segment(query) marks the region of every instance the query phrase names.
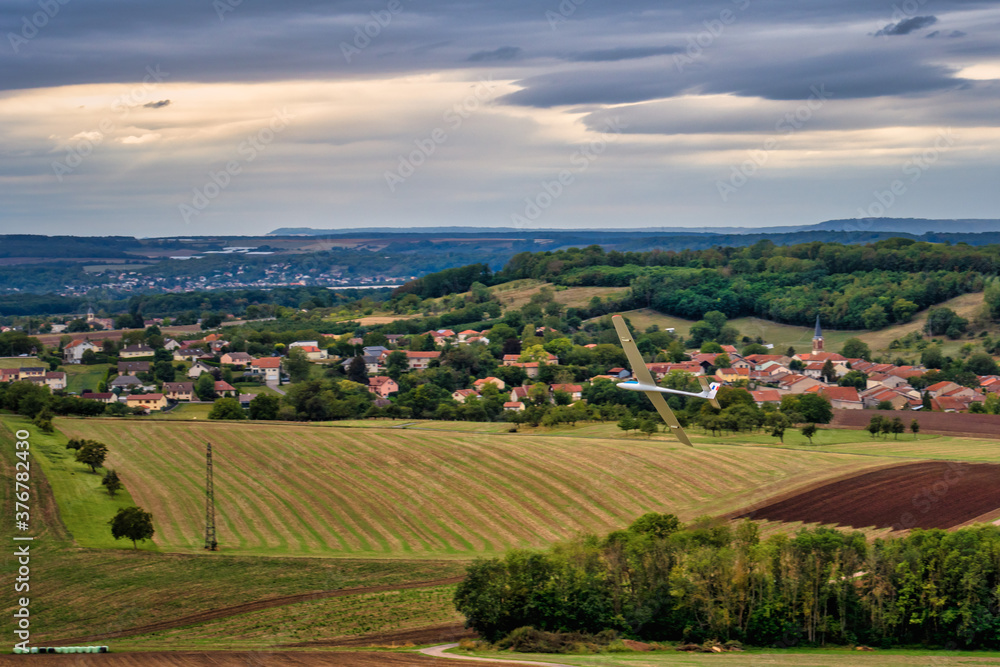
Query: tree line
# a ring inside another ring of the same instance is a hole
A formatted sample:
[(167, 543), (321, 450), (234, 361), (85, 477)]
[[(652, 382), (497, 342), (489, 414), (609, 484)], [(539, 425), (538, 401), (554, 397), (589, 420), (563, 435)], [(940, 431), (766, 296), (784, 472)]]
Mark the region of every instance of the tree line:
[(735, 640), (758, 647), (862, 643), (882, 647), (919, 644), (957, 648), (1000, 648), (1000, 527), (982, 524), (949, 532), (942, 530), (913, 530), (907, 536), (879, 539), (869, 544), (862, 533), (820, 527), (761, 538), (759, 524), (747, 520), (735, 525), (703, 518), (683, 526), (674, 515), (653, 513), (639, 518), (628, 528), (604, 536), (586, 535), (544, 551), (512, 550), (502, 557), (479, 559), (468, 567), (467, 577), (458, 587), (454, 600), (467, 625), (493, 642), (526, 625), (543, 631), (595, 633), (610, 629), (643, 640), (697, 642)]

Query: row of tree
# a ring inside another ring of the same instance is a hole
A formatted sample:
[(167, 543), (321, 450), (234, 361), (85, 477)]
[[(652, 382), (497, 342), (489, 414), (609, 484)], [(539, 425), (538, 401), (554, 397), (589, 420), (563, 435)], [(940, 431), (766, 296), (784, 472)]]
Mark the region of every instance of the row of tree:
[(969, 648), (1000, 648), (1000, 526), (980, 525), (955, 531), (915, 530), (904, 537), (884, 538), (869, 544), (862, 533), (823, 528), (803, 529), (793, 536), (778, 533), (762, 540), (758, 524), (748, 520), (735, 526), (706, 519), (684, 526), (671, 514), (647, 514), (625, 529), (600, 537), (588, 535), (545, 551), (514, 550), (503, 557), (475, 560), (455, 593), (456, 608), (466, 616), (466, 625), (493, 642), (524, 626), (549, 631), (597, 633), (609, 629), (646, 640), (701, 642), (735, 640), (758, 646), (780, 646), (861, 643), (883, 647), (917, 644)]

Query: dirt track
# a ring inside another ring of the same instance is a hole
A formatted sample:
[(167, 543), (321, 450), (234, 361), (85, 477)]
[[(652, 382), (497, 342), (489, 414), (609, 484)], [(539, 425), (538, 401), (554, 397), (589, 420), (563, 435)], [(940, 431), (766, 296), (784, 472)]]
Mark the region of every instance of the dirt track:
[(465, 577), (459, 576), (434, 580), (367, 587), (342, 589), (284, 596), (227, 607), (210, 610), (178, 618), (119, 631), (46, 642), (46, 646), (61, 646), (92, 643), (104, 640), (138, 635), (200, 623), (245, 613), (297, 603), (321, 599), (380, 592), (449, 585), (459, 583)]
[(760, 507), (737, 514), (741, 517), (779, 521), (831, 524), (861, 528), (872, 526), (897, 530), (916, 528), (952, 528), (1000, 508), (1000, 465), (945, 462), (922, 462), (887, 467), (825, 483), (779, 497)]
[(830, 426), (836, 428), (864, 429), (874, 415), (891, 418), (898, 417), (902, 419), (908, 430), (911, 421), (916, 419), (920, 425), (920, 433), (981, 438), (996, 438), (1000, 433), (1000, 415), (919, 411), (915, 412), (862, 410), (834, 410), (834, 415)]
[[(153, 652), (16, 656), (12, 655), (0, 655), (0, 667), (23, 667), (27, 664), (72, 667), (312, 667), (375, 667), (383, 665), (391, 667), (455, 667), (456, 660), (435, 658), (415, 653), (365, 652), (348, 651), (338, 652), (275, 652), (271, 651), (243, 652)], [(510, 666), (512, 661), (476, 662), (477, 665)]]

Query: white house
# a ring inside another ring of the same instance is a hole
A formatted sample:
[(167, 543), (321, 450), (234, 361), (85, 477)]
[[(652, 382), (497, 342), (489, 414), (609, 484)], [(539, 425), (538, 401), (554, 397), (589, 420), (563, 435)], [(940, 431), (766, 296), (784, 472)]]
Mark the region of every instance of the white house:
[(83, 355), (86, 351), (100, 352), (102, 348), (95, 345), (87, 340), (76, 340), (66, 345), (64, 349), (64, 362), (70, 364), (81, 364)]

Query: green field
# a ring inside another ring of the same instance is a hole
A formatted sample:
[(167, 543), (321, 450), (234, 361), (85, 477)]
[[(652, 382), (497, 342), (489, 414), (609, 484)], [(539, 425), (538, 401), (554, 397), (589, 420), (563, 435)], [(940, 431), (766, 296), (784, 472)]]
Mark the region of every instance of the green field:
[(47, 366), (46, 363), (35, 357), (7, 357), (3, 358), (0, 358), (0, 368), (12, 368), (35, 367)]
[(136, 419), (149, 420), (206, 420), (213, 407), (213, 403), (180, 403), (173, 409), (167, 412), (153, 412), (146, 416), (141, 416)]
[[(682, 447), (666, 436), (627, 436), (612, 424), (586, 424), (546, 432), (488, 433), (507, 424), (440, 422), (353, 422), (330, 426), (95, 419), (57, 419), (58, 434), (41, 436), (22, 418), (2, 416), (5, 427), (31, 429), (36, 480), (41, 467), (54, 492), (68, 535), (54, 525), (41, 531), (32, 563), (38, 641), (120, 630), (216, 608), (296, 593), (373, 586), (388, 588), (269, 608), (108, 642), (117, 650), (269, 649), (274, 645), (421, 627), (461, 620), (450, 603), (453, 586), (440, 584), (402, 590), (391, 587), (460, 575), (469, 558), (518, 546), (542, 547), (584, 531), (603, 532), (623, 526), (645, 511), (674, 511), (687, 521), (701, 514), (720, 514), (815, 481), (913, 457), (1000, 461), (1000, 451), (988, 441), (931, 436), (872, 441), (866, 432), (822, 429), (812, 447), (790, 430), (784, 446), (764, 434), (713, 437), (692, 430), (697, 449)], [(903, 664), (918, 653), (884, 652), (862, 655), (835, 650), (703, 655), (670, 652), (567, 656), (520, 656), (577, 665), (666, 665), (724, 661), (728, 664)], [(85, 466), (75, 463), (64, 448), (65, 436), (92, 437), (107, 443), (134, 502), (154, 513), (155, 543), (137, 551), (112, 540), (105, 522), (127, 498), (111, 500)], [(204, 441), (214, 443), (220, 553), (203, 551)], [(51, 496), (38, 489), (38, 522), (55, 522)], [(5, 477), (10, 475), (10, 431), (0, 428)], [(763, 524), (762, 534), (793, 529), (796, 525)], [(936, 663), (952, 665), (937, 654), (919, 653)]]
[[(47, 478), (58, 488), (58, 505), (65, 526), (72, 526), (70, 533), (77, 543), (97, 547), (123, 547), (127, 545), (113, 539), (106, 523), (116, 512), (118, 508), (135, 505), (126, 487), (112, 499), (101, 484), (103, 470), (93, 474), (88, 466), (74, 460), (75, 451), (65, 448), (66, 439), (59, 434), (44, 434), (34, 427), (29, 419), (21, 417), (4, 417), (3, 422), (11, 432), (26, 428), (32, 435), (31, 443), (33, 460), (42, 468)], [(140, 549), (156, 549), (149, 541), (139, 544)], [(133, 548), (130, 541), (127, 548)]]
[(306, 602), (242, 614), (204, 623), (137, 636), (116, 642), (116, 648), (150, 650), (212, 650), (266, 648), (278, 645), (401, 630), (408, 630), (446, 623), (463, 623), (464, 617), (456, 611), (452, 602), (455, 585), (366, 593)]
[[(855, 337), (867, 343), (873, 352), (915, 357), (916, 350), (888, 350), (889, 343), (914, 331), (921, 331), (926, 323), (928, 309), (915, 314), (910, 322), (893, 326), (877, 331), (859, 331), (823, 329), (825, 347), (827, 351), (839, 352), (846, 340)], [(814, 328), (782, 324), (754, 317), (730, 319), (729, 323), (737, 328), (741, 335), (755, 339), (759, 336), (767, 343), (773, 344), (776, 351), (782, 353), (790, 346), (795, 348), (797, 352), (808, 352), (811, 348)], [(674, 328), (679, 335), (687, 337), (693, 321), (662, 314), (652, 309), (641, 309), (622, 313), (628, 318), (636, 331), (643, 331), (652, 324), (658, 324), (661, 329)], [(972, 322), (984, 303), (983, 292), (963, 295), (939, 304), (934, 307), (948, 307)], [(969, 339), (945, 340), (943, 350), (945, 354), (956, 355), (961, 347)], [(995, 335), (1000, 332), (996, 326), (988, 330)]]
[[(156, 545), (160, 550), (191, 553), (201, 548), (204, 443), (211, 440), (215, 453), (219, 540), (230, 554), (469, 558), (514, 547), (542, 547), (582, 531), (605, 532), (622, 527), (647, 511), (672, 511), (684, 518), (732, 510), (791, 486), (899, 459), (785, 449), (706, 445), (692, 450), (667, 439), (574, 437), (564, 435), (468, 434), (438, 430), (337, 428), (291, 425), (59, 419), (58, 426), (67, 436), (93, 438), (109, 444), (109, 465), (115, 466), (137, 503), (157, 517)], [(52, 483), (59, 498), (62, 486), (73, 481), (53, 467)], [(94, 537), (96, 547), (107, 543)]]
[(67, 375), (67, 387), (66, 391), (70, 393), (81, 394), (86, 390), (94, 392), (98, 391), (100, 382), (103, 380), (108, 370), (111, 366), (108, 364), (99, 364), (95, 365), (68, 365), (63, 367)]
[[(782, 324), (754, 317), (730, 319), (729, 323), (737, 328), (741, 335), (755, 339), (759, 336), (766, 343), (773, 344), (775, 351), (783, 354), (788, 347), (794, 347), (797, 352), (808, 352), (811, 348), (814, 328)], [(636, 331), (642, 331), (653, 324), (657, 324), (661, 329), (674, 328), (679, 335), (687, 337), (693, 321), (662, 314), (650, 309), (641, 309), (622, 313), (628, 318)], [(864, 331), (843, 331), (823, 329), (825, 348), (831, 351), (838, 351), (846, 340), (853, 337), (863, 338), (869, 334)]]
[[(43, 476), (38, 467), (46, 450), (52, 450), (53, 442), (30, 429), (32, 446), (30, 534), (36, 538), (31, 547), (32, 640), (36, 645), (48, 640), (117, 631), (213, 609), (281, 596), (333, 590), (380, 586), (386, 587), (458, 576), (465, 570), (462, 561), (354, 559), (259, 558), (201, 551), (189, 555), (159, 553), (148, 550), (79, 548), (62, 526), (46, 478), (51, 476), (60, 496), (59, 511), (83, 538), (101, 541), (100, 531), (109, 531), (106, 524), (117, 506), (85, 491), (89, 484), (76, 485), (79, 480), (92, 483), (94, 476), (80, 468), (69, 475), (58, 473), (59, 463), (48, 466), (52, 471)], [(5, 517), (13, 516), (12, 477), (14, 442), (11, 429), (24, 428), (24, 421), (4, 416), (0, 428), (0, 470), (5, 482), (0, 493)], [(5, 580), (12, 581), (18, 564), (15, 558), (5, 558), (0, 566)], [(0, 538), (11, 544), (13, 522), (0, 523)], [(74, 509), (75, 499), (84, 496), (94, 505), (84, 514)], [(12, 616), (4, 613), (0, 631), (12, 637)], [(343, 634), (349, 634), (359, 626), (345, 627)], [(427, 604), (426, 614), (438, 613)], [(120, 648), (121, 641), (109, 642)]]

